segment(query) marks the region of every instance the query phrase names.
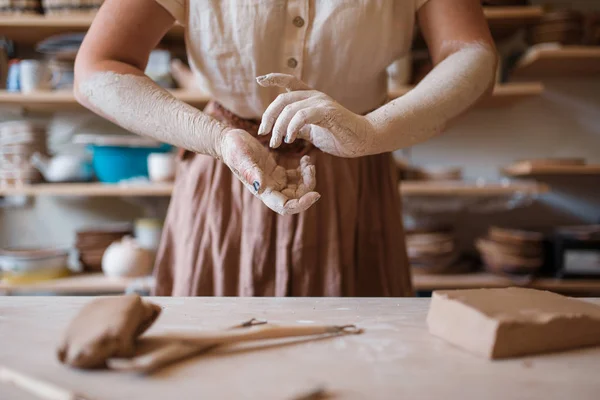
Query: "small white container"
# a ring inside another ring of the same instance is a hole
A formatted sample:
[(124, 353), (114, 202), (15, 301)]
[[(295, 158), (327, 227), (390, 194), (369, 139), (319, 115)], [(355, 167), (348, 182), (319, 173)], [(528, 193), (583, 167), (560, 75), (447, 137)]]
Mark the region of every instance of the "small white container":
[(120, 241), (112, 243), (105, 251), (102, 258), (102, 269), (105, 275), (111, 277), (138, 277), (151, 275), (154, 261), (154, 253), (139, 246), (135, 239), (127, 236)]
[(148, 155), (148, 172), (150, 180), (154, 182), (169, 182), (174, 180), (175, 176), (175, 155), (172, 153), (152, 153)]
[(135, 222), (135, 234), (136, 240), (139, 246), (145, 249), (156, 251), (159, 246), (162, 233), (162, 224), (160, 220), (148, 218), (146, 219), (140, 219)]
[(29, 93), (37, 91), (46, 91), (51, 90), (54, 82), (52, 72), (47, 63), (36, 60), (23, 60), (20, 64), (20, 85), (22, 93)]

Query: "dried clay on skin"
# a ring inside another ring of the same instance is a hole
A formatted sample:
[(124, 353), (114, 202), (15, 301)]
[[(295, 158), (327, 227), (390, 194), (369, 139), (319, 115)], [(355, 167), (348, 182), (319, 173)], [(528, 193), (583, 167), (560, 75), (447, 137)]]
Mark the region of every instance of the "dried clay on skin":
[(298, 138), (308, 140), (325, 152), (342, 157), (356, 157), (392, 151), (426, 141), (441, 132), (449, 122), (465, 111), (477, 101), (492, 84), (495, 74), (494, 70), (496, 58), (492, 49), (480, 43), (449, 43), (446, 45), (458, 49), (440, 63), (410, 92), (363, 117), (348, 110), (323, 93), (312, 89), (291, 75), (271, 74), (257, 78), (258, 83), (265, 87), (274, 86), (286, 88), (289, 92), (280, 95), (265, 111), (259, 134), (273, 133), (271, 147), (277, 147), (284, 141), (291, 142)]
[[(293, 170), (287, 171), (277, 165), (271, 154), (250, 134), (242, 130), (230, 128), (193, 107), (178, 100), (165, 90), (159, 87), (147, 77), (130, 74), (120, 74), (109, 71), (95, 73), (78, 84), (78, 94), (90, 104), (94, 109), (129, 131), (154, 138), (197, 153), (209, 155), (222, 160), (253, 194), (257, 195), (268, 207), (280, 214), (294, 214), (306, 210), (320, 198), (319, 194), (315, 192), (315, 170), (309, 158), (300, 163), (298, 174)], [(292, 175), (300, 175), (300, 179), (288, 179), (288, 172)]]

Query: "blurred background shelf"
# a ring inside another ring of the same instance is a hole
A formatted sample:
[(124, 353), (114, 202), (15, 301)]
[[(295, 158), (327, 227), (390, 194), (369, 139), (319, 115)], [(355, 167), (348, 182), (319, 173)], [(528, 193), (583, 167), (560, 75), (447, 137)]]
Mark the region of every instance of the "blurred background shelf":
[(502, 169), (503, 174), (514, 177), (519, 177), (549, 175), (593, 175), (597, 174), (600, 175), (600, 165), (567, 165), (545, 166), (532, 166), (524, 164), (520, 165), (508, 166)]
[[(28, 94), (0, 91), (0, 106), (20, 108), (28, 110), (52, 112), (57, 111), (77, 109), (81, 109), (81, 105), (77, 103), (71, 91), (52, 91), (32, 93)], [(510, 84), (497, 85), (492, 96), (482, 101), (482, 105), (490, 107), (499, 106), (506, 106), (529, 97), (540, 95), (543, 91), (543, 85), (540, 83), (510, 83)], [(203, 108), (209, 100), (209, 97), (203, 94), (182, 90), (173, 90), (172, 92), (175, 97), (197, 108)], [(390, 98), (396, 98), (408, 92), (411, 88), (407, 87), (402, 89), (390, 92)]]
[[(48, 16), (17, 15), (13, 16), (0, 16), (0, 34), (9, 38), (18, 43), (32, 45), (52, 35), (77, 32), (86, 32), (90, 26), (93, 19), (93, 15), (85, 16)], [(184, 33), (183, 27), (178, 25), (174, 25), (167, 35), (167, 39), (183, 39)]]
[(511, 6), (503, 7), (497, 6), (499, 7), (484, 7), (484, 13), (491, 27), (502, 26), (522, 26), (537, 21), (544, 13), (542, 6)]
[(53, 183), (51, 184), (37, 184), (9, 187), (0, 187), (0, 195), (6, 196), (11, 195), (46, 196), (80, 196), (97, 197), (120, 196), (136, 196), (153, 197), (170, 196), (173, 189), (173, 184), (143, 184), (131, 185), (117, 184), (113, 185), (98, 183)]
[[(28, 110), (53, 112), (57, 111), (77, 109), (83, 108), (75, 99), (72, 91), (42, 91), (28, 94), (7, 92), (8, 91), (0, 91), (0, 106), (22, 108)], [(179, 99), (197, 108), (203, 108), (209, 100), (207, 96), (198, 93), (182, 90), (172, 90), (171, 93)]]
[(404, 181), (399, 186), (400, 190), (403, 195), (421, 196), (471, 196), (475, 197), (484, 196), (497, 196), (508, 195), (516, 193), (529, 194), (539, 194), (548, 192), (550, 189), (548, 185), (532, 182), (522, 182), (499, 183), (485, 183), (485, 185), (478, 185), (477, 182), (449, 181), (435, 181), (429, 182), (413, 181)]
[[(45, 38), (56, 34), (76, 32), (84, 32), (89, 28), (94, 16), (24, 16), (0, 16), (0, 34), (8, 37), (18, 43), (29, 44), (34, 44)], [(516, 6), (512, 7), (484, 7), (485, 14), (492, 27), (519, 27), (539, 19), (543, 14), (542, 8), (537, 6)], [(167, 39), (183, 40), (184, 28), (176, 24), (167, 35)]]
[[(152, 278), (109, 278), (100, 273), (75, 275), (70, 277), (30, 284), (11, 284), (0, 281), (0, 294), (22, 294), (45, 293), (57, 295), (74, 295), (115, 294), (133, 291), (148, 292), (152, 290), (153, 284)], [(468, 289), (479, 288), (499, 288), (513, 286), (520, 286), (514, 280), (484, 272), (477, 273), (438, 275), (429, 275), (413, 274), (412, 278), (414, 290), (420, 292), (427, 292), (437, 290)], [(600, 293), (600, 280), (592, 280), (574, 279), (564, 280), (553, 278), (537, 278), (525, 286), (542, 290), (546, 290), (575, 295), (596, 294)]]
[[(9, 187), (0, 187), (0, 196), (18, 195), (39, 196), (87, 196), (91, 197), (110, 196), (143, 196), (152, 197), (169, 196), (172, 192), (173, 184), (141, 184), (131, 185), (117, 184), (113, 185), (98, 183), (48, 183), (46, 184), (37, 184)], [(507, 184), (487, 184), (483, 188), (473, 183), (459, 182), (412, 182), (408, 181), (400, 184), (399, 189), (403, 196), (491, 196), (515, 193), (543, 193), (549, 190), (547, 185), (537, 183), (519, 182)]]
[[(518, 278), (511, 279), (485, 272), (478, 273), (438, 275), (427, 275), (413, 274), (413, 281), (414, 289), (418, 291), (448, 290), (457, 289), (486, 288), (499, 288), (519, 285), (515, 282)], [(545, 278), (536, 278), (532, 282), (524, 286), (536, 289), (554, 291), (562, 293), (577, 294), (600, 293), (600, 279), (596, 280), (588, 279), (567, 279)]]
[(595, 47), (591, 46), (567, 46), (557, 48), (543, 47), (531, 49), (522, 57), (513, 71), (511, 77), (518, 78), (533, 78), (538, 79), (544, 77), (578, 77), (584, 75), (600, 75), (600, 46)]

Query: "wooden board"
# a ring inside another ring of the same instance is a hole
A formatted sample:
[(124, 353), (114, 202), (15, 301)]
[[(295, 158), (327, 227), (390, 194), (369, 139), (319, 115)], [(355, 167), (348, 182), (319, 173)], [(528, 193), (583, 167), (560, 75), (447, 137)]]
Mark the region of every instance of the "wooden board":
[[(319, 386), (325, 386), (335, 399), (509, 399), (597, 399), (600, 362), (600, 348), (499, 362), (485, 360), (458, 349), (427, 332), (426, 319), (429, 299), (253, 298), (150, 298), (164, 307), (163, 313), (149, 333), (175, 329), (219, 329), (256, 317), (273, 323), (330, 324), (354, 323), (365, 330), (365, 334), (309, 341), (265, 343), (259, 348), (249, 345), (195, 358), (150, 377), (101, 371), (74, 371), (59, 364), (55, 357), (55, 347), (70, 320), (90, 298), (20, 298), (0, 298), (0, 309), (2, 313), (0, 359), (2, 364), (85, 395), (92, 399), (254, 399), (293, 400)], [(0, 392), (7, 399), (16, 400), (33, 399), (13, 388), (2, 385)]]
[(542, 17), (544, 12), (542, 6), (511, 6), (503, 7), (500, 6), (496, 7), (484, 7), (484, 13), (491, 28), (502, 26), (507, 26), (522, 27), (537, 21)]
[(519, 182), (487, 184), (483, 186), (478, 185), (472, 182), (454, 181), (402, 181), (399, 186), (401, 194), (415, 196), (450, 196), (473, 197), (480, 197), (497, 196), (517, 193), (530, 194), (543, 194), (550, 190), (549, 186), (537, 183)]
[(523, 56), (511, 73), (511, 77), (518, 78), (538, 79), (549, 77), (577, 77), (589, 75), (600, 76), (600, 46), (595, 47), (591, 46), (566, 46), (561, 48), (542, 48), (532, 49)]
[[(84, 109), (75, 99), (72, 91), (43, 91), (25, 94), (19, 93), (13, 93), (2, 90), (0, 92), (0, 107), (7, 107), (22, 108), (28, 110), (52, 112), (64, 110)], [(201, 93), (197, 93), (183, 90), (172, 90), (171, 93), (177, 98), (197, 108), (203, 108), (209, 100), (209, 97)]]
[[(477, 273), (437, 275), (413, 274), (413, 283), (415, 290), (424, 291), (455, 289), (490, 288), (500, 288), (512, 286), (517, 286), (519, 278), (511, 279), (483, 272)], [(600, 295), (600, 279), (567, 279), (545, 278), (538, 278), (529, 284), (523, 286), (537, 289), (572, 294), (578, 294), (595, 293)]]
[[(40, 15), (38, 16), (26, 15), (20, 16), (0, 16), (0, 36), (4, 36), (18, 43), (29, 45), (33, 45), (44, 39), (54, 35), (79, 32), (86, 32), (90, 26), (94, 16), (48, 16)], [(175, 24), (166, 36), (170, 40), (183, 40), (184, 30), (182, 26)]]
[(502, 173), (508, 176), (520, 177), (524, 176), (547, 175), (593, 175), (600, 174), (600, 165), (575, 165), (535, 166), (525, 162), (526, 163), (519, 163), (502, 168)]
[[(27, 94), (9, 92), (0, 90), (0, 107), (9, 107), (37, 111), (41, 111), (52, 112), (64, 110), (81, 109), (83, 108), (75, 99), (71, 91), (58, 91), (54, 92), (50, 91)], [(543, 92), (543, 86), (539, 83), (513, 83), (500, 85), (495, 88), (492, 96), (483, 100), (481, 105), (485, 107), (494, 107), (507, 106), (527, 98), (538, 96)], [(203, 108), (209, 100), (209, 96), (204, 94), (180, 90), (173, 90), (172, 92), (175, 97), (197, 108)], [(411, 88), (407, 87), (390, 93), (390, 99), (398, 97), (408, 92)]]
[[(110, 185), (99, 183), (53, 183), (47, 184), (24, 185), (19, 187), (0, 187), (0, 195), (59, 196), (84, 196), (91, 197), (114, 196), (135, 196), (156, 197), (170, 196), (173, 189), (173, 184)], [(432, 182), (406, 181), (399, 185), (400, 193), (404, 196), (487, 196), (504, 195), (518, 192), (530, 194), (539, 194), (547, 192), (550, 188), (546, 185), (536, 183), (518, 182), (507, 184), (488, 185), (480, 187), (473, 183), (461, 182)]]
[[(10, 294), (41, 293), (45, 292), (60, 295), (122, 293), (137, 280), (124, 278), (118, 279), (108, 278), (100, 273), (81, 275), (34, 284), (24, 285), (14, 285), (0, 282), (0, 293)], [(515, 286), (516, 281), (488, 273), (480, 272), (481, 273), (432, 275), (413, 274), (413, 286), (416, 291), (427, 291), (451, 289), (496, 288)], [(600, 293), (600, 280), (541, 278), (526, 286), (532, 288), (572, 294)], [(143, 281), (142, 289), (150, 290), (152, 286), (151, 282)]]
[[(11, 284), (0, 281), (0, 292), (9, 295), (13, 294), (42, 293), (46, 293), (56, 295), (74, 295), (119, 294), (124, 293), (134, 282), (140, 282), (138, 278), (110, 278), (100, 273), (76, 275), (71, 277), (52, 280), (31, 284)], [(151, 289), (148, 285), (145, 289)]]
[(78, 196), (94, 197), (127, 196), (162, 197), (171, 195), (173, 188), (173, 184), (140, 184), (136, 185), (89, 183), (53, 183), (49, 184), (43, 184), (27, 185), (12, 187), (0, 187), (0, 195), (19, 195), (42, 196)]
[[(540, 96), (544, 90), (543, 84), (536, 82), (530, 82), (528, 83), (517, 83), (497, 84), (494, 89), (492, 95), (482, 99), (478, 106), (487, 108), (511, 106), (520, 101), (530, 98)], [(408, 92), (412, 88), (408, 87), (405, 87), (389, 93), (390, 100), (399, 97)]]

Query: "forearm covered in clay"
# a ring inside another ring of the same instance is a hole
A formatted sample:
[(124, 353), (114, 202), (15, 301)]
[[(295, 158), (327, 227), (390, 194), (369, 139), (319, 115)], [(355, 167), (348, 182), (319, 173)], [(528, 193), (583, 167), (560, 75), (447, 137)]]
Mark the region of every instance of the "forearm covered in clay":
[(366, 154), (376, 154), (404, 148), (423, 142), (442, 132), (449, 122), (470, 108), (493, 85), (496, 65), (496, 56), (494, 50), (482, 43), (458, 45), (458, 50), (453, 52), (435, 67), (416, 87), (405, 95), (368, 114), (367, 119), (373, 126), (373, 137), (367, 141), (368, 147)]
[(79, 78), (76, 85), (76, 98), (86, 107), (132, 132), (199, 153), (221, 159), (221, 143), (224, 134), (229, 128), (195, 108), (177, 99), (146, 76), (132, 73), (118, 73), (110, 70), (87, 73), (83, 78)]

